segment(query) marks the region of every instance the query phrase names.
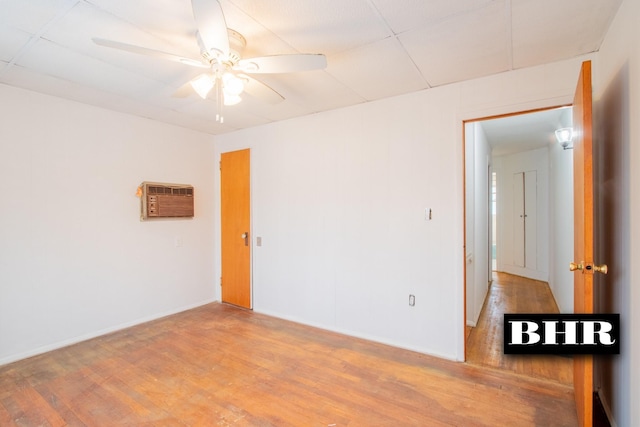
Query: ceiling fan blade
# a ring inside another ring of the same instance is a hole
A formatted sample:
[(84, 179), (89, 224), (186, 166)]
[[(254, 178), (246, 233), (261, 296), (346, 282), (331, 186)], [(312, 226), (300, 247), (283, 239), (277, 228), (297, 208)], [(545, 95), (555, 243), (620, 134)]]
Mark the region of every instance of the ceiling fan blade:
[(322, 54), (286, 54), (284, 55), (277, 55), (249, 58), (240, 60), (235, 68), (247, 73), (282, 73), (314, 70), (326, 68), (327, 62), (326, 57)]
[(215, 85), (215, 81), (213, 75), (206, 73), (197, 76), (179, 87), (172, 95), (173, 98), (185, 98), (194, 95), (199, 95), (202, 99), (206, 99)]
[(267, 85), (249, 76), (240, 74), (239, 77), (246, 80), (244, 91), (250, 95), (266, 103), (272, 104), (276, 104), (284, 100), (283, 96)]
[(198, 28), (199, 36), (206, 50), (214, 56), (217, 52), (226, 59), (229, 55), (229, 40), (227, 26), (221, 6), (217, 0), (191, 0), (194, 17)]
[(209, 66), (200, 61), (156, 50), (128, 44), (120, 42), (98, 38), (92, 38), (93, 42), (98, 45), (126, 51), (132, 53), (149, 56), (181, 63), (192, 66), (203, 68), (209, 68)]
[(178, 88), (172, 95), (173, 98), (186, 98), (195, 94), (195, 92), (190, 82), (187, 82)]

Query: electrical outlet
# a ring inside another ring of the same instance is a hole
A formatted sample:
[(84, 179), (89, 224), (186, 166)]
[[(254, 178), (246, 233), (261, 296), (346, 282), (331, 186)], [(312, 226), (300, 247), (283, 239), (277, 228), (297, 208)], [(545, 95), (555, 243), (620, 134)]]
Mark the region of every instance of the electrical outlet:
[(415, 296), (410, 294), (409, 297), (409, 305), (411, 306), (415, 306)]

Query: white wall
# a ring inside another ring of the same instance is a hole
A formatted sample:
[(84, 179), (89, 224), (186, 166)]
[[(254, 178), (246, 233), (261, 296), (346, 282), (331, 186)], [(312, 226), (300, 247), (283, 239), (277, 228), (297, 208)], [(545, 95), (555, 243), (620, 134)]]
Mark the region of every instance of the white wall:
[(637, 310), (640, 305), (640, 272), (636, 267), (640, 258), (640, 226), (636, 219), (640, 210), (640, 121), (640, 35), (637, 28), (640, 17), (640, 1), (625, 0), (621, 6), (602, 45), (597, 61), (594, 65), (594, 112), (595, 116), (594, 133), (594, 172), (596, 176), (596, 204), (598, 208), (596, 235), (596, 262), (609, 264), (610, 272), (605, 276), (597, 275), (596, 288), (597, 311), (621, 313), (621, 354), (615, 358), (597, 359), (596, 385), (601, 387), (605, 405), (613, 416), (614, 426), (640, 426), (640, 363), (640, 315)]
[[(125, 326), (214, 300), (213, 239), (213, 144), (210, 136), (163, 124), (7, 86), (0, 84), (0, 181), (3, 187), (0, 202), (0, 364), (5, 363)], [(139, 200), (135, 195), (137, 186), (144, 180), (193, 184), (196, 194), (194, 219), (142, 223), (139, 219)]]
[(573, 150), (565, 150), (558, 144), (552, 144), (549, 149), (549, 180), (550, 200), (549, 269), (549, 285), (561, 313), (573, 313), (573, 291), (574, 273), (568, 270), (569, 263), (573, 261), (574, 242), (573, 225), (573, 167)]
[[(216, 153), (247, 147), (252, 149), (252, 176), (253, 236), (263, 237), (263, 247), (254, 247), (253, 280), (254, 310), (452, 359), (464, 358), (463, 207), (462, 120), (570, 103), (582, 58), (567, 61), (498, 75), (217, 136)], [(424, 208), (433, 208), (433, 221), (424, 221)], [(408, 306), (408, 294), (416, 295), (416, 307)]]
[[(502, 156), (493, 157), (494, 167), (497, 174), (497, 223), (498, 233), (497, 252), (498, 270), (508, 273), (543, 281), (548, 281), (549, 277), (549, 161), (548, 147), (539, 149)], [(528, 266), (520, 267), (513, 262), (514, 246), (513, 232), (515, 217), (513, 195), (513, 176), (516, 172), (536, 171), (537, 182), (536, 197), (536, 218), (535, 253), (526, 253), (527, 259), (535, 258), (535, 269)]]
[(488, 284), (490, 280), (489, 269), (489, 229), (488, 225), (489, 217), (489, 182), (488, 171), (490, 155), (490, 148), (482, 127), (476, 122), (466, 123), (465, 140), (466, 150), (465, 154), (466, 204), (465, 208), (466, 222), (466, 269), (467, 325), (476, 326), (488, 289)]

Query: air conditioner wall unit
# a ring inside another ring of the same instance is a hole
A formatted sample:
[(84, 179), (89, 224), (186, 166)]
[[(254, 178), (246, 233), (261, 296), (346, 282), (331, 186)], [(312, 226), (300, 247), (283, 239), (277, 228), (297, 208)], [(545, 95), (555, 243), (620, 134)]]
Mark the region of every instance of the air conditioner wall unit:
[(141, 194), (141, 220), (145, 220), (157, 218), (190, 218), (194, 217), (194, 189), (192, 185), (148, 182), (144, 181), (140, 186)]

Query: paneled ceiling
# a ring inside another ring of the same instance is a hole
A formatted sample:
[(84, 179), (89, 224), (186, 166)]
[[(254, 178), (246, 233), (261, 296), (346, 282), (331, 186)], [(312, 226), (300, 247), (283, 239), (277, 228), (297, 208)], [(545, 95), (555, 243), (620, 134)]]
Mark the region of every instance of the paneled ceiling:
[(547, 63), (597, 51), (622, 0), (219, 0), (228, 26), (240, 32), (248, 41), (243, 57), (293, 53), (323, 53), (329, 64), (324, 70), (279, 74), (260, 75), (260, 79), (286, 99), (278, 104), (269, 104), (245, 94), (239, 105), (224, 107), (225, 122), (215, 122), (216, 102), (196, 96), (176, 97), (176, 92), (203, 70), (182, 64), (96, 45), (91, 38), (103, 38), (198, 59), (199, 52), (190, 0), (0, 0), (0, 83), (10, 85), (153, 119), (212, 134), (220, 133), (352, 105), (515, 69)]

